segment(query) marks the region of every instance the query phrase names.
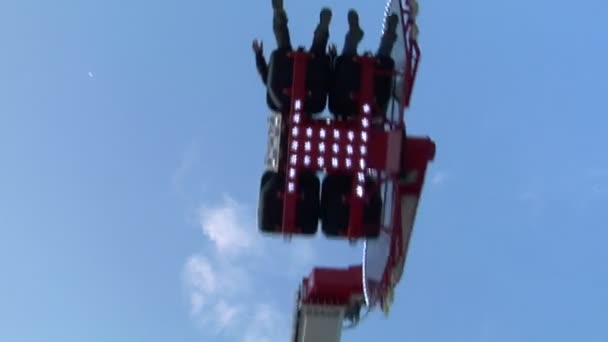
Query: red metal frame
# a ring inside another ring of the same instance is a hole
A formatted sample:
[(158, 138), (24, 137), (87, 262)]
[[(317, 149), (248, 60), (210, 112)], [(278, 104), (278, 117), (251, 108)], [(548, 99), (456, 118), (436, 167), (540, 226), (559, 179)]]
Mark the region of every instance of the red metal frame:
[[(299, 130), (299, 120), (294, 120), (294, 118), (303, 117), (302, 113), (305, 104), (306, 94), (306, 79), (307, 63), (309, 56), (306, 52), (294, 51), (291, 56), (294, 61), (291, 94), (291, 101), (289, 121), (285, 125), (285, 129), (288, 129), (287, 159), (280, 162), (289, 165), (294, 155), (291, 151), (292, 144), (298, 140)], [(299, 229), (295, 225), (295, 214), (298, 190), (297, 188), (298, 168), (284, 167), (286, 174), (286, 188), (284, 193), (283, 206), (283, 221), (281, 226), (284, 233), (299, 233)]]
[(404, 108), (410, 107), (409, 106), (417, 72), (420, 58), (420, 49), (417, 41), (418, 40), (411, 36), (413, 27), (415, 24), (414, 18), (411, 17), (410, 10), (405, 8), (403, 2), (408, 0), (399, 0), (399, 4), (402, 18), (408, 18), (408, 21), (403, 20), (401, 21), (405, 46), (406, 58), (405, 56), (406, 63), (403, 76), (405, 80), (403, 90), (403, 104)]
[[(306, 94), (305, 83), (307, 53), (295, 51), (291, 109), (287, 128), (289, 132), (287, 159), (283, 161), (287, 184), (294, 183), (290, 188), (292, 192), (285, 195), (282, 232), (286, 234), (299, 233), (295, 223), (295, 212), (297, 185), (294, 181), (297, 173), (303, 170), (342, 172), (350, 173), (362, 177), (353, 177), (353, 195), (350, 199), (350, 223), (347, 234), (349, 238), (363, 237), (362, 217), (365, 194), (358, 189), (363, 183), (366, 172), (370, 170), (378, 171), (380, 181), (394, 184), (392, 194), (390, 253), (377, 288), (378, 302), (368, 303), (371, 307), (378, 303), (385, 309), (387, 296), (396, 284), (395, 274), (401, 275), (404, 266), (414, 222), (405, 222), (409, 226), (403, 228), (401, 206), (404, 195), (416, 198), (412, 219), (414, 219), (425, 179), (428, 165), (435, 157), (435, 143), (428, 137), (406, 137), (404, 130), (405, 125), (403, 113), (409, 105), (418, 68), (420, 51), (416, 38), (411, 36), (415, 21), (404, 4), (410, 0), (397, 0), (401, 11), (402, 27), (405, 46), (405, 61), (398, 76), (403, 77), (402, 100), (399, 105), (399, 117), (393, 122), (389, 122), (389, 129), (371, 129), (370, 122), (374, 109), (373, 77), (376, 73), (373, 57), (358, 57), (362, 67), (362, 86), (357, 98), (359, 105), (359, 117), (352, 123), (329, 121), (325, 122), (309, 120), (301, 112)], [(354, 297), (363, 295), (363, 271), (362, 264), (344, 269), (316, 268), (302, 283), (302, 302), (312, 304), (350, 305)], [(416, 173), (410, 182), (397, 182), (396, 175), (402, 170)], [(356, 161), (363, 161), (364, 166), (356, 165)]]
[(307, 304), (326, 304), (346, 306), (350, 305), (353, 299), (363, 296), (363, 290), (361, 281), (362, 273), (362, 268), (360, 264), (356, 266), (351, 266), (345, 269), (327, 268), (317, 268), (313, 269), (309, 276), (304, 278), (302, 284), (302, 295), (301, 302)]
[(364, 186), (366, 174), (370, 170), (394, 175), (398, 172), (403, 130), (397, 125), (389, 130), (371, 128), (372, 117), (375, 109), (374, 78), (377, 72), (375, 68), (375, 57), (371, 56), (356, 57), (361, 66), (361, 86), (356, 98), (359, 110), (358, 116), (352, 121), (312, 120), (304, 113), (306, 93), (306, 70), (309, 53), (297, 51), (290, 54), (294, 61), (290, 113), (285, 127), (287, 131), (286, 158), (281, 161), (281, 169), (285, 170), (286, 188), (283, 199), (283, 219), (280, 232), (286, 235), (302, 233), (300, 227), (296, 227), (295, 216), (298, 189), (297, 184), (298, 175), (302, 170), (334, 172), (353, 175), (352, 196), (349, 200), (350, 208), (349, 226), (346, 235), (353, 240), (366, 235), (362, 223), (364, 206), (368, 195)]
[[(388, 291), (390, 287), (395, 285), (391, 278), (393, 273), (398, 267), (403, 268), (405, 263), (410, 240), (413, 229), (413, 224), (407, 228), (401, 225), (402, 221), (401, 202), (402, 198), (407, 195), (415, 197), (419, 200), (423, 187), (426, 176), (426, 172), (428, 165), (435, 157), (435, 144), (430, 138), (408, 137), (404, 143), (407, 147), (407, 153), (404, 147), (403, 167), (407, 167), (409, 172), (415, 172), (415, 177), (409, 182), (399, 184), (394, 188), (392, 220), (393, 225), (389, 257), (383, 273), (382, 282), (379, 289), (381, 294), (385, 295)], [(414, 208), (414, 213), (418, 209)], [(380, 305), (386, 305), (381, 302)]]

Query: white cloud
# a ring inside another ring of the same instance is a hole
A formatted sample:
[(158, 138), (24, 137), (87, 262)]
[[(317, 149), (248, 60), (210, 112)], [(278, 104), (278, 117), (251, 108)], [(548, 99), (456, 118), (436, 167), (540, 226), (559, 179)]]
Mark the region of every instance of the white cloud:
[(214, 294), (217, 290), (217, 277), (208, 260), (202, 256), (195, 255), (190, 257), (186, 264), (186, 273), (188, 278), (188, 282), (199, 292), (203, 295), (209, 295)]
[(218, 326), (216, 327), (221, 330), (222, 330), (234, 324), (239, 313), (241, 312), (242, 308), (237, 305), (231, 304), (222, 299), (215, 305), (215, 312), (217, 319)]
[[(248, 214), (247, 209), (228, 196), (216, 205), (201, 205), (197, 211), (197, 224), (204, 238), (204, 251), (189, 256), (184, 265), (184, 280), (189, 302), (190, 312), (195, 321), (201, 325), (206, 334), (227, 335), (245, 342), (257, 342), (285, 340), (291, 330), (292, 296), (302, 276), (309, 272), (316, 257), (316, 251), (310, 240), (298, 240), (291, 243), (285, 243), (280, 239), (273, 239), (259, 234), (253, 216)], [(279, 307), (275, 305), (276, 301), (288, 303), (289, 307)]]
[(239, 315), (245, 308), (239, 302), (239, 298), (248, 292), (246, 287), (248, 283), (239, 276), (240, 269), (226, 267), (216, 260), (211, 261), (206, 255), (193, 255), (186, 262), (184, 268), (184, 280), (189, 297), (190, 313), (205, 328), (211, 328), (217, 333), (236, 324)]
[(194, 291), (190, 293), (190, 303), (191, 307), (190, 314), (194, 316), (200, 313), (205, 303), (204, 300), (205, 298), (200, 292)]
[(94, 74), (90, 71), (89, 70), (88, 75), (90, 78), (94, 78)]
[(184, 152), (181, 158), (178, 166), (173, 173), (171, 177), (171, 181), (173, 190), (180, 194), (184, 194), (184, 183), (187, 177), (191, 172), (193, 168), (200, 160), (200, 150), (199, 146), (196, 142), (192, 142)]
[(255, 309), (255, 313), (243, 337), (243, 342), (272, 342), (284, 340), (287, 340), (285, 334), (289, 332), (284, 329), (281, 333), (281, 329), (277, 329), (277, 326), (291, 324), (287, 319), (292, 317), (289, 315), (282, 315), (277, 309), (270, 305), (264, 304), (259, 306)]
[(446, 172), (442, 171), (436, 171), (438, 172), (434, 172), (431, 176), (430, 183), (433, 185), (440, 185), (444, 184), (448, 177), (448, 175)]
[(205, 236), (212, 242), (219, 253), (223, 255), (231, 255), (242, 254), (254, 248), (254, 244), (253, 227), (249, 227), (243, 222), (241, 213), (242, 209), (235, 201), (229, 198), (225, 198), (224, 202), (218, 206), (208, 207), (202, 206), (199, 211), (199, 223)]

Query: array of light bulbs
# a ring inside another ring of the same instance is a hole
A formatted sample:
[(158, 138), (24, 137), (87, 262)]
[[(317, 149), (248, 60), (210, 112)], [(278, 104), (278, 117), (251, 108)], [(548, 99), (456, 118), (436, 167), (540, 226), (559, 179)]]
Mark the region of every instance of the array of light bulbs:
[[(317, 167), (323, 169), (330, 168), (337, 169), (342, 165), (347, 169), (352, 169), (357, 168), (357, 182), (356, 193), (361, 199), (364, 195), (364, 184), (365, 180), (364, 173), (367, 167), (366, 157), (368, 152), (368, 130), (370, 126), (370, 121), (371, 109), (369, 104), (362, 105), (363, 116), (361, 119), (360, 141), (358, 142), (359, 154), (359, 158), (355, 158), (356, 134), (352, 129), (345, 132), (338, 129), (303, 127), (300, 125), (302, 120), (301, 116), (302, 104), (301, 99), (297, 99), (294, 103), (294, 108), (295, 112), (292, 119), (291, 140), (288, 175), (289, 176), (288, 187), (288, 192), (292, 193), (295, 191), (296, 167), (301, 157), (304, 167), (312, 167), (315, 162)], [(320, 156), (313, 162), (311, 155), (314, 151), (324, 155), (329, 147), (331, 150), (331, 156), (327, 158)], [(341, 151), (340, 144), (342, 138), (347, 139), (346, 152), (346, 157), (338, 158)], [(315, 147), (311, 140), (318, 137), (318, 142)], [(303, 156), (299, 154), (303, 145)]]

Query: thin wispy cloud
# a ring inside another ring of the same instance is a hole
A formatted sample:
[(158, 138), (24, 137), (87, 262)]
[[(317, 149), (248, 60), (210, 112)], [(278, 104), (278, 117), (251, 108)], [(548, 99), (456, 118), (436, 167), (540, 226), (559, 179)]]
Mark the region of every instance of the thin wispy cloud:
[(214, 246), (219, 254), (231, 256), (250, 252), (256, 247), (254, 241), (253, 230), (242, 220), (244, 207), (243, 209), (236, 201), (226, 197), (220, 205), (209, 207), (204, 206), (199, 209), (199, 223), (205, 237), (214, 244)]
[(255, 220), (248, 209), (226, 195), (222, 201), (215, 205), (201, 205), (197, 211), (197, 224), (203, 239), (203, 252), (192, 254), (185, 262), (183, 276), (191, 316), (203, 329), (207, 334), (231, 336), (246, 342), (253, 341), (258, 342), (284, 340), (291, 329), (291, 307), (281, 309), (276, 303), (283, 300), (268, 286), (278, 286), (283, 289), (282, 284), (268, 283), (269, 278), (280, 281), (285, 281), (290, 293), (295, 290), (300, 278), (309, 271), (316, 257), (316, 251), (311, 241), (299, 241), (293, 244), (285, 244), (282, 240), (265, 237), (260, 234), (255, 226)]
[(176, 168), (171, 177), (171, 183), (173, 190), (180, 194), (180, 195), (184, 193), (184, 184), (187, 178), (193, 169), (200, 160), (200, 148), (197, 142), (193, 141), (183, 153), (180, 159), (178, 167)]
[(290, 315), (283, 315), (275, 308), (266, 304), (256, 306), (253, 317), (244, 334), (243, 338), (243, 342), (272, 342), (284, 340), (287, 340), (288, 329), (277, 329), (277, 326), (285, 325), (289, 325), (291, 317)]
[(444, 184), (448, 178), (448, 174), (444, 171), (437, 171), (432, 174), (431, 173), (430, 182), (431, 184), (437, 186)]

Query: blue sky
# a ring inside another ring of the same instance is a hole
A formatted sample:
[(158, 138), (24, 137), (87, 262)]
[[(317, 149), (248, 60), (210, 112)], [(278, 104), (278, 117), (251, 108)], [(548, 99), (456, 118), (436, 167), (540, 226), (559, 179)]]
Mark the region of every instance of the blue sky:
[[(254, 224), (257, 189), (264, 156), (266, 106), (250, 48), (252, 38), (264, 39), (267, 54), (273, 46), (270, 5), (265, 1), (229, 2), (190, 1), (61, 1), (8, 0), (0, 3), (0, 320), (0, 340), (25, 342), (136, 341), (285, 341), (290, 331), (293, 295), (300, 278), (314, 265), (343, 265), (360, 262), (360, 248), (318, 239), (286, 243), (259, 237)], [(607, 4), (600, 0), (509, 2), (470, 0), (457, 2), (420, 2), (420, 36), (423, 58), (408, 120), (411, 132), (432, 136), (438, 144), (437, 160), (430, 169), (403, 282), (399, 285), (390, 318), (373, 315), (356, 330), (345, 332), (343, 341), (540, 341), (608, 341), (608, 251), (604, 246), (608, 236), (608, 159), (603, 149), (608, 146), (606, 93), (608, 75)], [(348, 7), (358, 8), (366, 35), (361, 47), (376, 48), (384, 1), (300, 2), (286, 0), (294, 43), (309, 45), (320, 6), (331, 5), (335, 12), (331, 40), (342, 45)]]

